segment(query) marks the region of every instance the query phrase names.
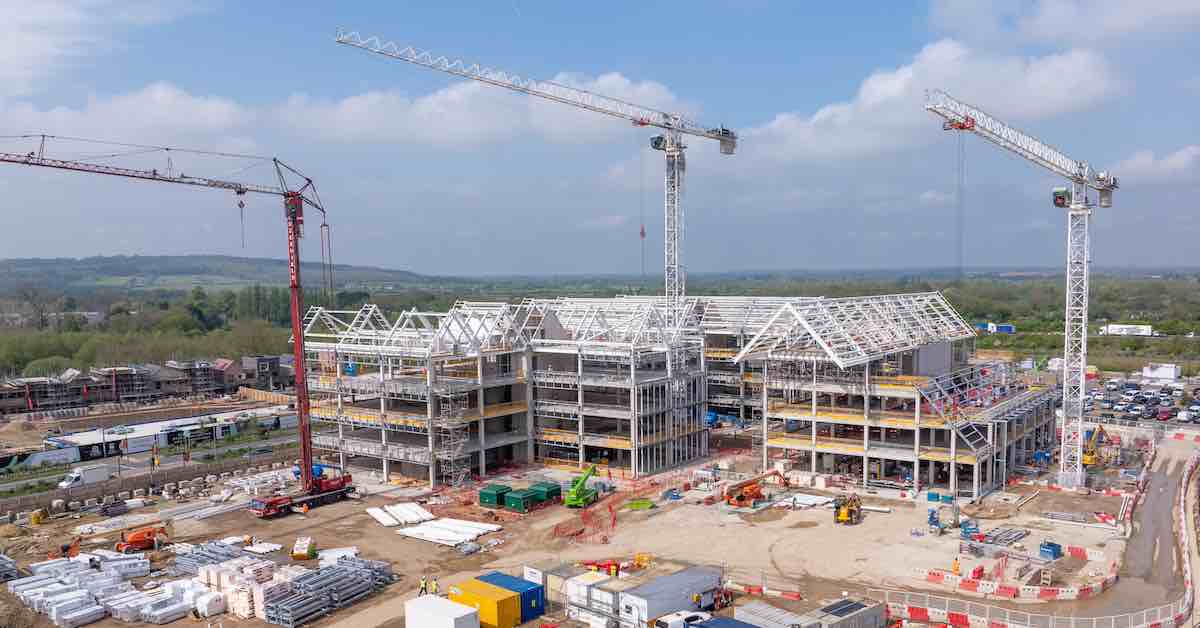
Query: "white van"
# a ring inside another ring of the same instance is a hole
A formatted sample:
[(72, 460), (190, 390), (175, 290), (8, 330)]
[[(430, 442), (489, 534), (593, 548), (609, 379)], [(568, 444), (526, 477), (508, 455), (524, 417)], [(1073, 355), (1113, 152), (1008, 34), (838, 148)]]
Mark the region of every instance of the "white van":
[(654, 628), (684, 628), (690, 625), (711, 619), (712, 615), (706, 612), (696, 611), (678, 611), (658, 618), (653, 624)]
[(105, 464), (99, 464), (95, 465), (83, 466), (73, 468), (58, 484), (59, 489), (75, 488), (106, 481), (111, 477), (110, 466)]

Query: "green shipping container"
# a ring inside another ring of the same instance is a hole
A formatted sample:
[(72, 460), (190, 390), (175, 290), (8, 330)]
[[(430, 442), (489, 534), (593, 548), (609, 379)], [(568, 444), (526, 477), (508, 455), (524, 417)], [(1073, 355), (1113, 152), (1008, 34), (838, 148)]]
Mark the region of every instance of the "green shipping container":
[(520, 594), (476, 579), (471, 579), (448, 587), (450, 600), (478, 610), (479, 620), (481, 628), (513, 628), (519, 624), (521, 608)]
[(528, 490), (520, 490), (518, 491), (511, 491), (506, 494), (504, 498), (506, 508), (513, 511), (524, 513), (528, 512), (536, 503), (534, 493)]
[(497, 484), (490, 484), (479, 490), (478, 498), (480, 506), (495, 507), (503, 507), (505, 503), (505, 495), (512, 490), (509, 486)]
[(557, 484), (546, 482), (539, 482), (530, 486), (529, 490), (534, 492), (540, 502), (549, 502), (558, 501), (561, 496), (561, 487)]

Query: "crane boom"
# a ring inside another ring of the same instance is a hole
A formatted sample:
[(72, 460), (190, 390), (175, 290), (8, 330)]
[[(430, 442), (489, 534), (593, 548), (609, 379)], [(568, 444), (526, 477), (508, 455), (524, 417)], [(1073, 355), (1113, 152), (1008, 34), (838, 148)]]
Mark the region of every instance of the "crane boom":
[(664, 130), (663, 135), (652, 138), (651, 148), (665, 152), (667, 166), (664, 182), (664, 277), (667, 325), (675, 332), (683, 325), (683, 300), (686, 280), (682, 260), (683, 211), (682, 207), (683, 181), (686, 165), (683, 139), (685, 135), (717, 140), (722, 154), (734, 154), (738, 139), (736, 132), (722, 127), (704, 127), (682, 114), (666, 112), (550, 81), (526, 78), (500, 70), (404, 46), (372, 36), (365, 38), (356, 31), (339, 30), (335, 38), (338, 43), (422, 67), (614, 117), (631, 121), (636, 126), (656, 127)]
[(945, 128), (974, 133), (994, 144), (1067, 179), (1071, 184), (1070, 189), (1054, 190), (1054, 206), (1067, 209), (1067, 247), (1064, 325), (1063, 416), (1059, 479), (1060, 484), (1068, 486), (1084, 486), (1083, 400), (1086, 393), (1087, 333), (1089, 303), (1090, 225), (1092, 205), (1088, 198), (1088, 189), (1098, 191), (1100, 208), (1112, 207), (1112, 194), (1119, 186), (1118, 179), (1110, 173), (1094, 170), (1088, 162), (1072, 159), (1058, 149), (993, 117), (981, 109), (958, 100), (941, 90), (928, 93), (925, 109), (943, 118)]
[[(46, 157), (44, 151), (45, 141), (56, 137), (49, 135), (20, 136), (41, 139), (41, 149), (23, 154), (0, 152), (0, 163), (44, 167), (94, 174), (117, 176), (139, 180), (179, 184), (232, 191), (239, 196), (249, 193), (273, 195), (283, 198), (288, 238), (288, 251), (291, 322), (296, 373), (295, 382), (297, 419), (302, 462), (301, 466), (303, 487), (306, 492), (313, 490), (312, 462), (313, 456), (306, 376), (304, 370), (305, 355), (303, 329), (303, 295), (300, 278), (299, 240), (302, 236), (304, 206), (308, 205), (325, 215), (313, 181), (277, 159), (272, 159), (279, 182), (279, 186), (253, 184), (164, 172)], [(303, 183), (296, 189), (289, 189), (287, 173), (302, 177)], [(327, 225), (322, 222), (323, 256)]]
[(500, 70), (457, 59), (453, 59), (409, 46), (402, 46), (390, 41), (384, 42), (378, 36), (363, 37), (356, 31), (339, 30), (334, 41), (338, 43), (358, 48), (377, 54), (460, 77), (470, 79), (564, 104), (631, 121), (638, 126), (650, 126), (720, 141), (722, 153), (731, 154), (736, 150), (737, 134), (721, 127), (707, 128), (680, 114), (665, 112), (550, 81), (526, 78)]
[(1097, 190), (1110, 190), (1118, 187), (1116, 179), (1097, 172), (1086, 162), (1070, 158), (1060, 150), (995, 118), (981, 109), (956, 99), (942, 90), (933, 90), (927, 97), (926, 110), (942, 117), (956, 128), (973, 132), (991, 142), (1055, 173), (1075, 183)]

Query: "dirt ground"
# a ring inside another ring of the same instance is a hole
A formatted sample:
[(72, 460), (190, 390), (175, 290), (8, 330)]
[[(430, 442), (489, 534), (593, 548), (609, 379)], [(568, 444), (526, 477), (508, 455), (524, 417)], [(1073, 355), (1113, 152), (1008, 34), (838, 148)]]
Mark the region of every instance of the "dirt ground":
[[(313, 624), (322, 628), (399, 627), (404, 601), (414, 596), (420, 574), (438, 575), (443, 588), (492, 568), (515, 572), (525, 564), (629, 557), (643, 551), (663, 560), (721, 566), (732, 581), (800, 591), (804, 599), (790, 604), (800, 613), (844, 592), (859, 596), (872, 586), (945, 593), (914, 577), (914, 568), (948, 568), (959, 552), (957, 530), (937, 538), (926, 533), (927, 503), (866, 497), (866, 504), (892, 507), (891, 513), (867, 512), (860, 526), (834, 525), (829, 509), (791, 510), (771, 508), (744, 515), (721, 507), (670, 501), (646, 511), (620, 510), (617, 528), (607, 545), (575, 544), (552, 536), (556, 524), (577, 519), (579, 513), (556, 505), (525, 516), (505, 515), (503, 531), (480, 539), (500, 541), (498, 546), (468, 557), (454, 549), (400, 536), (365, 514), (365, 508), (401, 501), (395, 495), (418, 492), (408, 489), (325, 506), (308, 513), (263, 522), (240, 510), (200, 521), (181, 521), (175, 527), (176, 540), (197, 542), (248, 533), (289, 549), (297, 536), (312, 536), (320, 549), (357, 545), (363, 557), (389, 561), (402, 579), (383, 592)], [(1177, 561), (1173, 560), (1170, 510), (1185, 452), (1164, 448), (1155, 467), (1150, 490), (1138, 514), (1136, 533), (1128, 542), (1105, 530), (1044, 520), (1042, 511), (1116, 512), (1121, 498), (1044, 491), (1016, 512), (1013, 503), (1036, 489), (1016, 486), (1009, 494), (999, 494), (979, 507), (992, 518), (980, 519), (981, 528), (1020, 527), (1032, 531), (1022, 542), (1027, 553), (1035, 553), (1042, 539), (1101, 549), (1104, 561), (1064, 561), (1059, 570), (1062, 582), (1095, 575), (1130, 547), (1117, 588), (1091, 601), (1040, 606), (1035, 612), (1110, 613), (1165, 600), (1179, 592)], [(26, 532), (14, 526), (0, 527), (0, 547), (23, 564), (44, 559), (46, 551), (70, 536), (69, 529), (82, 522), (68, 517)], [(427, 506), (438, 514), (488, 520), (477, 506), (449, 505)], [(0, 594), (0, 615), (21, 624), (23, 614), (5, 609), (16, 603)], [(263, 621), (221, 617), (226, 626), (267, 626)], [(961, 558), (964, 573), (980, 563), (989, 570), (995, 561)], [(109, 535), (101, 544), (110, 547), (116, 535)], [(29, 626), (49, 626), (42, 617)], [(96, 625), (121, 626), (113, 619)]]

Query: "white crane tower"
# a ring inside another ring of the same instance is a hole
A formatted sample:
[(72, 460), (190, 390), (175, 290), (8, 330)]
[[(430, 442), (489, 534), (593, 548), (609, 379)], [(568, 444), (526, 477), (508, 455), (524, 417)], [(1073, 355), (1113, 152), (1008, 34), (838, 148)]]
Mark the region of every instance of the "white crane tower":
[(682, 263), (683, 217), (682, 198), (685, 163), (683, 136), (687, 135), (717, 140), (722, 154), (730, 155), (735, 152), (738, 138), (735, 132), (722, 126), (710, 127), (703, 126), (681, 114), (665, 112), (549, 81), (525, 78), (495, 69), (380, 40), (375, 36), (364, 38), (358, 32), (338, 30), (336, 42), (423, 67), (579, 108), (631, 121), (635, 127), (657, 127), (665, 132), (651, 139), (651, 148), (665, 152), (666, 163), (664, 207), (665, 213), (665, 289), (667, 326), (676, 333), (684, 324), (683, 298), (686, 291), (686, 277)]
[(1120, 187), (1117, 178), (1110, 173), (1095, 171), (1087, 162), (1071, 159), (1059, 150), (1006, 124), (975, 107), (955, 99), (939, 89), (928, 94), (925, 109), (945, 119), (944, 128), (973, 133), (1067, 179), (1071, 186), (1052, 190), (1053, 205), (1067, 210), (1067, 241), (1063, 384), (1063, 423), (1060, 459), (1059, 484), (1070, 487), (1082, 486), (1085, 480), (1082, 463), (1083, 434), (1083, 399), (1086, 392), (1087, 339), (1090, 248), (1090, 219), (1093, 205), (1088, 196), (1088, 189), (1096, 189), (1100, 208), (1111, 208), (1113, 191)]

